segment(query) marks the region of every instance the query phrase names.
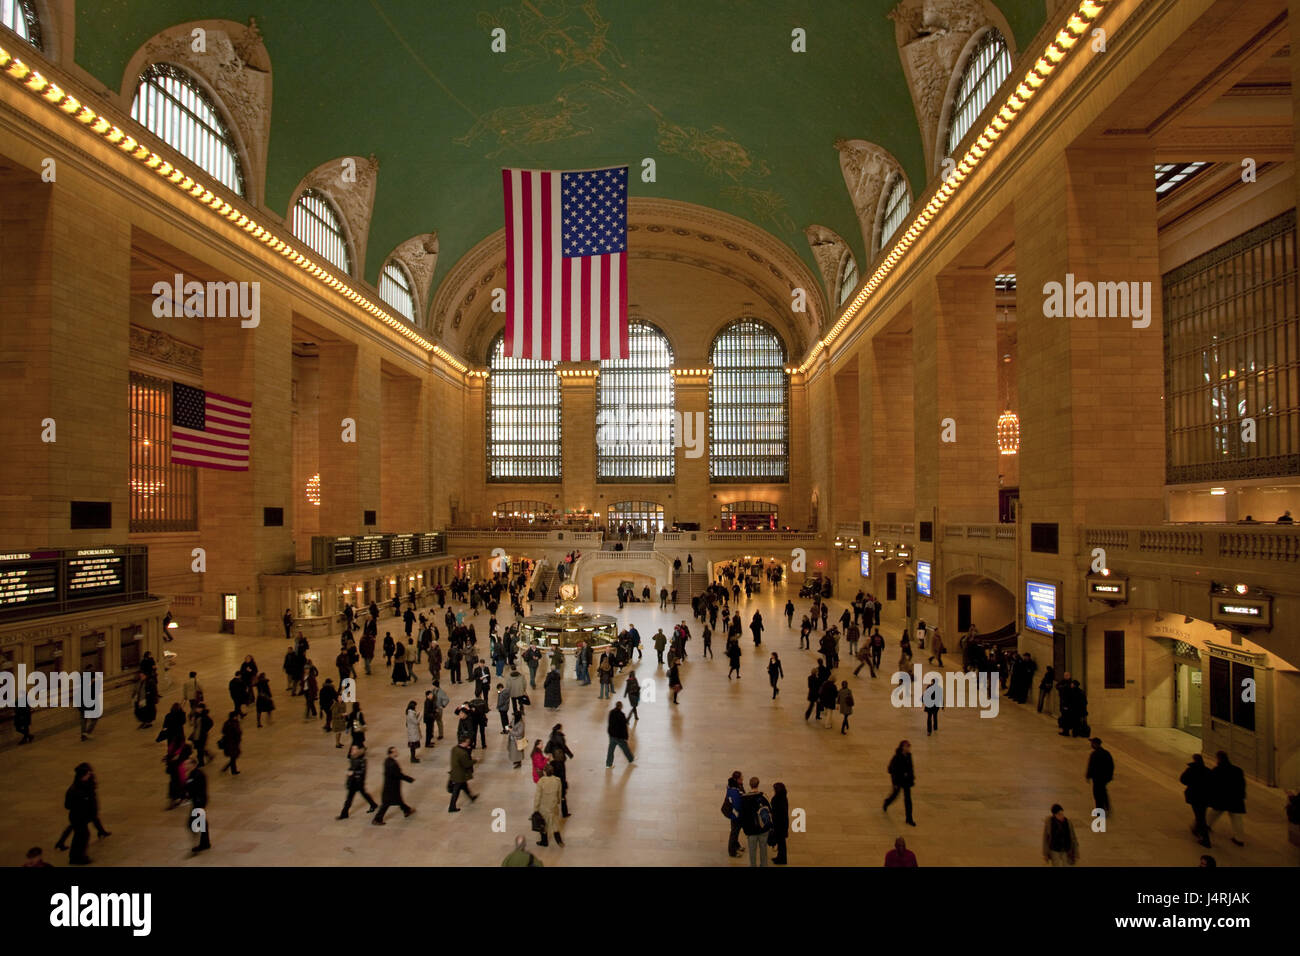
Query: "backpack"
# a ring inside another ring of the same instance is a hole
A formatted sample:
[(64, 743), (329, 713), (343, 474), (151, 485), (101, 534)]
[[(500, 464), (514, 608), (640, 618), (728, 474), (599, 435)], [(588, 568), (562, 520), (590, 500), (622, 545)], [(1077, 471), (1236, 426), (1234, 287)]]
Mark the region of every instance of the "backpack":
[(769, 832), (773, 826), (773, 820), (770, 806), (765, 802), (759, 805), (755, 813), (755, 819), (759, 827), (760, 832)]

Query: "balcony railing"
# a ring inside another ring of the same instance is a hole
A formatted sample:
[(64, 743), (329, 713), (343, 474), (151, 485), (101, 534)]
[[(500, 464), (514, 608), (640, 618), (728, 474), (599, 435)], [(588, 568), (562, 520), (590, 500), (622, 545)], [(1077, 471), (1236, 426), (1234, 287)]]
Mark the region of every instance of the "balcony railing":
[(1201, 559), (1208, 562), (1220, 559), (1293, 563), (1300, 560), (1300, 530), (1292, 526), (1178, 525), (1167, 527), (1160, 526), (1121, 528), (1084, 528), (1084, 542), (1087, 549), (1102, 548), (1110, 551), (1157, 555), (1174, 555)]

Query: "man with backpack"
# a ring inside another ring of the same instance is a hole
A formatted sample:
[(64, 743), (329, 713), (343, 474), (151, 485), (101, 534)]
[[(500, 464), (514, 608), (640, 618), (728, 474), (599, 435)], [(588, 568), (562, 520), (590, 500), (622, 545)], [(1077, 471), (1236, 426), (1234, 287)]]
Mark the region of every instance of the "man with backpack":
[(741, 808), (741, 827), (745, 833), (748, 847), (750, 866), (768, 866), (767, 834), (771, 831), (773, 820), (769, 801), (759, 787), (759, 778), (752, 776), (749, 780), (749, 790), (743, 794)]

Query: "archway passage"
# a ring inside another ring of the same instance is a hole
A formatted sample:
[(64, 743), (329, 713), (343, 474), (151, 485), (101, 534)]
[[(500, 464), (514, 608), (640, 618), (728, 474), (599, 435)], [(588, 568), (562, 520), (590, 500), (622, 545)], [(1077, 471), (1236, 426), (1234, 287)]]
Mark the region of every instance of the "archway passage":
[(974, 629), (976, 641), (987, 646), (1004, 646), (1014, 649), (1016, 645), (1016, 596), (1003, 585), (985, 576), (966, 574), (950, 579), (945, 588), (945, 609), (943, 621), (932, 622), (941, 628), (949, 648), (955, 649), (957, 639)]

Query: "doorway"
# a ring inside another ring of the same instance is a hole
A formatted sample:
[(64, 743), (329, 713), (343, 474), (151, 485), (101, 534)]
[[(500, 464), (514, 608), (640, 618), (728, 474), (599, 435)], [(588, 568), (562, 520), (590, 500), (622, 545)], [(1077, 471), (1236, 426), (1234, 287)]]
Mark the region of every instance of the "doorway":
[(971, 626), (972, 615), (971, 610), (971, 594), (957, 594), (957, 633), (964, 634), (968, 632)]
[(1199, 738), (1203, 738), (1203, 675), (1199, 653), (1195, 647), (1180, 641), (1174, 641), (1174, 727)]

